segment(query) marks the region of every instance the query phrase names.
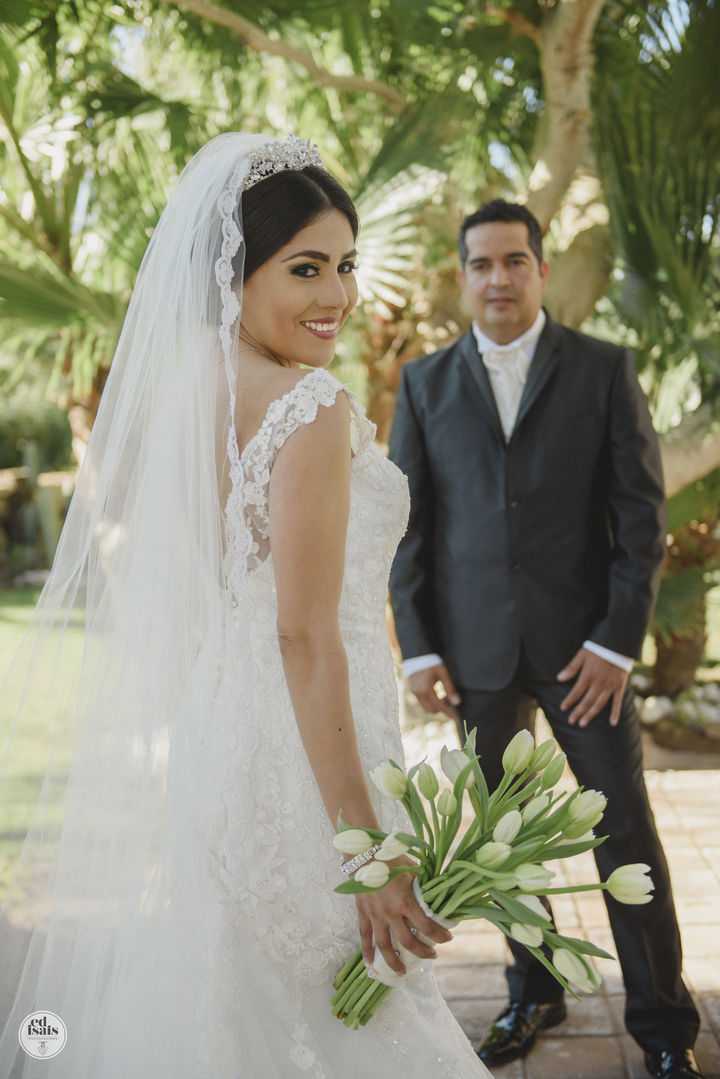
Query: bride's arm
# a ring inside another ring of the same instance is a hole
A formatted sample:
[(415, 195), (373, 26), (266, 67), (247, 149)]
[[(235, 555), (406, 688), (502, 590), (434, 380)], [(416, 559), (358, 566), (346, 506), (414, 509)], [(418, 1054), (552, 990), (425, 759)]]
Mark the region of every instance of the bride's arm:
[[(301, 737), (333, 828), (341, 811), (344, 821), (355, 827), (378, 827), (359, 756), (351, 708), (347, 660), (338, 624), (338, 608), (342, 586), (348, 513), (351, 451), (348, 398), (342, 392), (331, 407), (320, 407), (316, 420), (298, 429), (279, 452), (271, 474), (269, 504), (270, 540), (278, 599), (278, 631), (285, 673)], [(447, 933), (423, 915), (411, 892), (411, 874), (402, 874), (378, 892), (357, 897), (364, 954), (371, 959), (373, 938), (393, 970), (404, 971), (390, 943), (390, 930), (401, 944), (420, 956), (429, 957), (433, 952), (409, 932), (411, 924), (439, 942), (450, 939)]]

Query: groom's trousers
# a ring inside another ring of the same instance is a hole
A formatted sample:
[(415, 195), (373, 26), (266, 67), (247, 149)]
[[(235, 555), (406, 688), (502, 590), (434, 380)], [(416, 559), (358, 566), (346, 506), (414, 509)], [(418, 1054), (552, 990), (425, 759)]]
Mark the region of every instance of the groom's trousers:
[[(681, 977), (682, 949), (666, 858), (660, 841), (644, 783), (640, 729), (632, 689), (626, 688), (619, 725), (609, 726), (610, 705), (585, 728), (570, 725), (560, 706), (571, 685), (540, 674), (524, 655), (510, 684), (497, 692), (457, 687), (463, 701), (457, 711), (468, 730), (477, 729), (476, 746), (490, 790), (495, 789), (503, 774), (501, 758), (508, 741), (520, 728), (532, 729), (536, 704), (542, 708), (580, 786), (601, 791), (607, 798), (607, 807), (598, 830), (610, 837), (593, 851), (602, 880), (620, 865), (639, 862), (649, 864), (654, 887), (653, 901), (645, 905), (623, 905), (603, 891), (626, 991), (625, 1021), (628, 1030), (644, 1050), (681, 1050), (693, 1046), (699, 1026), (698, 1014)], [(551, 1002), (563, 996), (559, 983), (525, 948), (509, 941), (515, 962), (507, 971), (511, 1001)]]

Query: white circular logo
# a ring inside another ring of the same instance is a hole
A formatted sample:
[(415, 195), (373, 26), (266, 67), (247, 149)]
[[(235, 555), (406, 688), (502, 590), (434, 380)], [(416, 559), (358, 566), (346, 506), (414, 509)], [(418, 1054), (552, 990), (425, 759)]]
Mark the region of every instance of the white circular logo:
[(47, 1011), (35, 1011), (27, 1016), (20, 1025), (19, 1034), (20, 1045), (26, 1054), (37, 1059), (49, 1059), (57, 1055), (63, 1048), (67, 1039), (67, 1029), (62, 1019), (54, 1013)]

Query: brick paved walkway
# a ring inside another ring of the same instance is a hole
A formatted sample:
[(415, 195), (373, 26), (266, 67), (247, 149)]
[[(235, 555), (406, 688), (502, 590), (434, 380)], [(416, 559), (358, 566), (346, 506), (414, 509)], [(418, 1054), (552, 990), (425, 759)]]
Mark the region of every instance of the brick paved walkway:
[[(705, 1079), (720, 1079), (720, 756), (705, 758), (656, 750), (648, 743), (646, 754), (646, 781), (671, 870), (685, 953), (684, 974), (701, 1012), (702, 1026), (695, 1052)], [(599, 993), (583, 996), (581, 1002), (569, 999), (567, 1022), (543, 1034), (527, 1059), (494, 1069), (495, 1079), (647, 1079), (641, 1052), (623, 1026), (624, 991), (616, 961), (596, 961), (603, 980)], [(478, 1045), (485, 1029), (506, 1003), (504, 940), (496, 930), (479, 921), (457, 927), (453, 942), (441, 949), (436, 971), (447, 1001), (470, 1038)], [(559, 897), (553, 902), (557, 920), (563, 931), (574, 931), (613, 953), (614, 949), (601, 893)], [(433, 723), (403, 727), (408, 763), (427, 757), (434, 764), (442, 744), (454, 745), (452, 724)], [(596, 878), (591, 853), (570, 863), (555, 863), (557, 884), (565, 875), (586, 883)]]

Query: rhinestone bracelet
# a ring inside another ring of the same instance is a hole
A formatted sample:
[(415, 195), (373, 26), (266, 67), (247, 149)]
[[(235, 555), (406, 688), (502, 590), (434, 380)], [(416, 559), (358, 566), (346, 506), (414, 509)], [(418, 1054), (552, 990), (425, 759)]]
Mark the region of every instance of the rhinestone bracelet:
[(381, 844), (375, 844), (366, 850), (341, 864), (341, 869), (344, 874), (349, 877), (358, 869), (370, 861), (381, 848)]

